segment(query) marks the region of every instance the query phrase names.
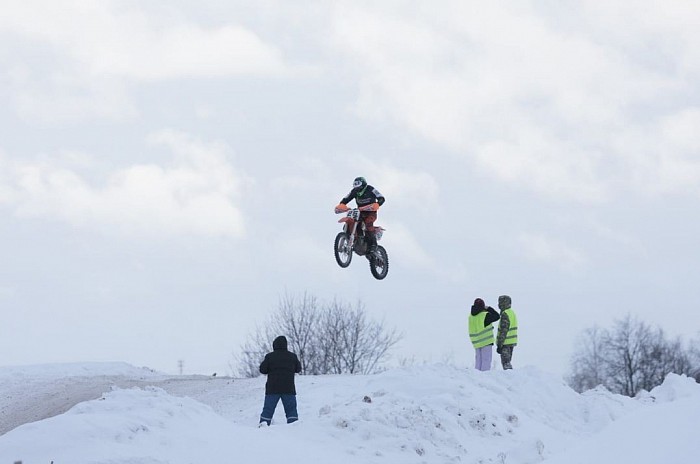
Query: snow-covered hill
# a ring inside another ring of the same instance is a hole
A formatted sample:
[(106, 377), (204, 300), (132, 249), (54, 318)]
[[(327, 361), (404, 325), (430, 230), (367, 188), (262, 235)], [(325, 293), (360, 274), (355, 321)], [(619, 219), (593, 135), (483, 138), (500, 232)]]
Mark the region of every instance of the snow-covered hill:
[(670, 374), (662, 386), (633, 400), (600, 390), (577, 395), (560, 380), (536, 369), (482, 372), (443, 365), (418, 366), (370, 376), (306, 376), (297, 378), (300, 421), (287, 426), (280, 405), (271, 428), (256, 428), (264, 393), (264, 378), (248, 379), (196, 376), (170, 376), (124, 364), (74, 364), (0, 368), (0, 463), (124, 463), (137, 464), (176, 463), (330, 462), (337, 463), (526, 463), (587, 464), (693, 462), (700, 454), (700, 435), (696, 426), (700, 412), (700, 386), (694, 380)]

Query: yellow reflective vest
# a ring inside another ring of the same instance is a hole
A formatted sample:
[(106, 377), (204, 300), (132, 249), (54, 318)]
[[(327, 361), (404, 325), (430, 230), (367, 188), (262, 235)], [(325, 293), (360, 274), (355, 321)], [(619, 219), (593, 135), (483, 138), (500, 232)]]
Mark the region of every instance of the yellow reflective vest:
[(518, 324), (517, 317), (514, 311), (510, 308), (503, 312), (507, 314), (510, 325), (502, 345), (516, 345), (518, 340)]
[(480, 348), (494, 343), (493, 323), (492, 323), (485, 327), (484, 326), (485, 319), (488, 312), (485, 310), (474, 316), (470, 314), (469, 319), (469, 330), (470, 338), (474, 348)]

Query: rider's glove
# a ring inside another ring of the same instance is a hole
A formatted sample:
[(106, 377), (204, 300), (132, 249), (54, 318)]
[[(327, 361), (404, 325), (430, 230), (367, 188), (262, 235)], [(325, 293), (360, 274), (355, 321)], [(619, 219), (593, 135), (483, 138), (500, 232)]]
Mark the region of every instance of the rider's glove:
[(378, 211), (379, 207), (379, 204), (377, 203), (371, 203), (373, 204), (366, 205), (359, 208), (359, 210), (364, 211)]
[(346, 205), (342, 203), (339, 203), (339, 204), (335, 206), (335, 213), (337, 214), (345, 212), (349, 210), (349, 207)]

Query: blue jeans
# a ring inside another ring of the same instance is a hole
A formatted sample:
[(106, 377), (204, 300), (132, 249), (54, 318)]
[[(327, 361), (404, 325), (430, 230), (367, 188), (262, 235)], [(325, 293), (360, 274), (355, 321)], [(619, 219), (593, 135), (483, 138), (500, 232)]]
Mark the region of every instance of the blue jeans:
[(287, 421), (288, 424), (298, 420), (296, 395), (292, 394), (267, 394), (265, 397), (263, 409), (260, 418), (260, 423), (264, 422), (270, 425), (276, 407), (280, 399), (281, 399), (284, 409)]

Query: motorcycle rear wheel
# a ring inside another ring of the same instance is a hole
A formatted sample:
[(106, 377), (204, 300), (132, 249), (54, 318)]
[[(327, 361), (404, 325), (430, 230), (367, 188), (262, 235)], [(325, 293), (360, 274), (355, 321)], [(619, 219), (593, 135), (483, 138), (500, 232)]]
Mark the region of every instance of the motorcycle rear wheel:
[(340, 232), (335, 238), (334, 249), (334, 253), (337, 264), (342, 268), (345, 268), (349, 266), (352, 260), (353, 251), (349, 246), (349, 238), (348, 234), (344, 232)]
[(389, 262), (388, 255), (384, 247), (380, 245), (377, 248), (377, 256), (373, 257), (369, 261), (370, 270), (373, 276), (378, 280), (382, 280), (387, 276), (389, 268)]

